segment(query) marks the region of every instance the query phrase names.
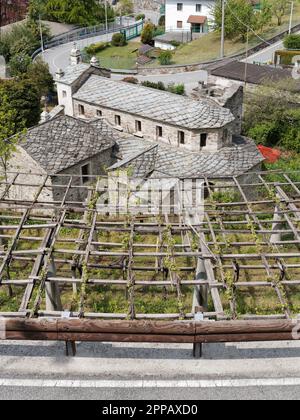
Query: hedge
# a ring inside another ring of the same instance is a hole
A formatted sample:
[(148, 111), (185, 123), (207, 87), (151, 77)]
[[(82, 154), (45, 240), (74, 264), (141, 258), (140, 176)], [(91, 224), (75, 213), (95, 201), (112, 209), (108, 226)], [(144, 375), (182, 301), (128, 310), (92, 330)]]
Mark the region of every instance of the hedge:
[(94, 55), (106, 49), (109, 45), (109, 43), (99, 42), (100, 43), (96, 43), (92, 44), (86, 48), (86, 50), (87, 54), (92, 55)]

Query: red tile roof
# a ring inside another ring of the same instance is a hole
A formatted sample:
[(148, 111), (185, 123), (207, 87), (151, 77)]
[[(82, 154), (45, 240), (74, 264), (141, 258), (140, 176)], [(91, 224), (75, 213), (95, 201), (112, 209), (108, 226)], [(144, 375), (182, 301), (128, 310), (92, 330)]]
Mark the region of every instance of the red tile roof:
[(195, 24), (205, 24), (207, 20), (207, 17), (205, 16), (199, 16), (191, 15), (188, 20), (188, 23)]

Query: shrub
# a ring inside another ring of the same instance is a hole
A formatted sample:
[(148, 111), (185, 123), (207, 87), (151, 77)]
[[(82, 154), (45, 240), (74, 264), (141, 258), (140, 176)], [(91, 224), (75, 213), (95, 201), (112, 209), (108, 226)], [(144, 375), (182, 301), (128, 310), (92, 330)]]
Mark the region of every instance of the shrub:
[(294, 34), (293, 34), (285, 37), (284, 42), (284, 47), (287, 49), (295, 50), (300, 49), (300, 35)]
[(162, 65), (170, 65), (172, 61), (172, 52), (167, 50), (165, 51), (161, 51), (161, 53), (159, 55), (158, 60), (161, 66)]
[(121, 81), (133, 84), (139, 84), (139, 80), (137, 78), (130, 76), (128, 77), (126, 77)]
[(165, 27), (165, 16), (164, 15), (160, 17), (159, 20), (158, 25), (162, 27)]
[(149, 22), (145, 24), (143, 30), (141, 34), (141, 42), (144, 44), (150, 44), (153, 40), (154, 35), (155, 31), (155, 26), (150, 22)]
[(184, 95), (185, 93), (185, 85), (183, 84), (176, 84), (178, 85), (173, 84), (169, 84), (168, 87), (168, 91), (175, 94), (180, 95)]
[(106, 49), (109, 45), (109, 43), (99, 42), (100, 43), (96, 43), (92, 44), (86, 48), (86, 53), (90, 55), (94, 55)]
[(174, 40), (172, 40), (171, 42), (170, 40), (170, 45), (171, 45), (177, 48), (178, 47), (182, 44), (178, 41)]
[(113, 35), (111, 43), (114, 46), (123, 46), (127, 45), (127, 42), (124, 34), (120, 33), (117, 33)]
[(147, 81), (143, 81), (142, 84), (143, 86), (159, 90), (166, 91), (166, 88), (163, 82), (155, 82)]
[(138, 14), (135, 18), (136, 21), (144, 20), (145, 18), (145, 14)]

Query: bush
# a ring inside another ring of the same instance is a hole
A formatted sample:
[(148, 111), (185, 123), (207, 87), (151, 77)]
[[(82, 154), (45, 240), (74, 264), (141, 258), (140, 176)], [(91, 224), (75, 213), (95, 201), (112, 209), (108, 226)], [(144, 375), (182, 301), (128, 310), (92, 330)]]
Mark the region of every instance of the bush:
[(158, 25), (162, 27), (165, 27), (165, 16), (161, 16), (159, 19)]
[(157, 82), (146, 81), (142, 82), (142, 84), (143, 86), (159, 90), (166, 91), (166, 88), (163, 82)]
[(135, 18), (136, 21), (145, 20), (145, 14), (138, 14)]
[(139, 80), (137, 78), (130, 76), (128, 77), (126, 77), (121, 81), (133, 84), (139, 84)]
[(127, 42), (124, 34), (120, 33), (117, 33), (113, 35), (111, 43), (114, 46), (119, 46), (121, 47), (127, 45)]
[(96, 43), (92, 44), (86, 48), (86, 53), (90, 55), (95, 55), (100, 52), (104, 50), (108, 47), (109, 47), (109, 43), (99, 42), (100, 43)]
[(150, 44), (153, 40), (155, 32), (155, 26), (150, 22), (149, 22), (145, 24), (141, 34), (141, 42), (144, 44)]
[(170, 40), (170, 45), (174, 46), (176, 48), (180, 46), (181, 44), (179, 41), (173, 40), (171, 42)]
[(165, 51), (161, 51), (161, 53), (159, 55), (158, 60), (161, 66), (162, 65), (170, 65), (172, 61), (172, 52), (167, 50)]
[(286, 49), (295, 50), (300, 50), (300, 35), (294, 34), (293, 34), (285, 37), (284, 42), (284, 46)]
[(169, 84), (168, 87), (168, 91), (175, 94), (180, 95), (184, 95), (185, 93), (185, 85), (183, 84), (176, 84), (178, 85), (173, 84)]

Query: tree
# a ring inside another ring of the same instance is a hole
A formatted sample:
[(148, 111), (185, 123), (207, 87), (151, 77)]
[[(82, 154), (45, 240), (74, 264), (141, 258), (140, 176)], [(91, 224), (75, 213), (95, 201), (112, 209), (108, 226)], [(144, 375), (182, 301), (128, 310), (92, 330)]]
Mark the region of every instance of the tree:
[(34, 21), (38, 21), (41, 16), (42, 19), (47, 17), (46, 12), (47, 14), (47, 0), (30, 0), (29, 7), (29, 18)]
[(262, 31), (267, 26), (269, 26), (272, 21), (273, 14), (272, 9), (272, 3), (268, 0), (262, 0), (260, 13), (257, 14), (257, 27)]
[[(100, 4), (97, 0), (48, 0), (46, 6), (46, 13), (47, 17), (54, 20), (54, 21), (71, 24), (76, 24), (84, 26), (90, 25), (94, 25), (105, 21), (105, 8), (104, 4)], [(108, 4), (107, 10), (108, 14), (109, 21), (114, 17), (114, 13), (112, 8)]]
[(31, 57), (25, 54), (21, 53), (16, 55), (12, 57), (9, 63), (11, 76), (15, 77), (16, 76), (20, 76), (26, 73), (31, 62), (32, 62)]
[(300, 138), (298, 134), (300, 131), (300, 111), (298, 107), (299, 100), (298, 85), (297, 81), (292, 79), (287, 79), (279, 82), (265, 82), (265, 85), (257, 88), (254, 92), (250, 93), (246, 96), (246, 102), (244, 122), (244, 130), (247, 135), (255, 139), (259, 143), (269, 146), (276, 146), (281, 145), (290, 150), (300, 151)]
[(153, 40), (154, 35), (155, 31), (155, 27), (151, 22), (147, 22), (144, 26), (144, 27), (141, 34), (141, 42), (144, 44), (150, 44)]
[(120, 0), (118, 4), (117, 9), (118, 14), (123, 15), (128, 15), (133, 13), (134, 11), (134, 5), (132, 0)]
[[(243, 42), (245, 42), (247, 33), (249, 27), (256, 29), (258, 23), (257, 18), (257, 14), (252, 6), (249, 1), (245, 0), (229, 0), (226, 2), (225, 25), (225, 35), (227, 39), (241, 38)], [(215, 23), (215, 29), (220, 31), (222, 26), (222, 1), (218, 0), (213, 10), (213, 12)]]
[(37, 58), (36, 60), (29, 65), (25, 78), (31, 81), (36, 88), (40, 95), (39, 97), (46, 96), (50, 93), (54, 93), (54, 81), (49, 69), (49, 65), (42, 60), (41, 58)]
[(16, 109), (12, 108), (8, 97), (4, 95), (1, 99), (0, 110), (0, 165), (7, 182), (7, 174), (9, 167), (9, 162), (13, 154), (16, 150), (16, 146), (19, 140), (20, 135), (25, 132), (24, 131), (20, 134), (20, 126), (16, 123), (17, 117), (17, 113)]
[(14, 122), (16, 126), (16, 132), (21, 130), (25, 127), (29, 128), (39, 123), (41, 112), (41, 105), (40, 101), (41, 97), (40, 93), (37, 89), (33, 82), (27, 79), (18, 79), (14, 80), (0, 80), (0, 108), (5, 108), (3, 104), (4, 102), (3, 98), (8, 98), (6, 99), (10, 105), (10, 109), (14, 110), (15, 112)]
[(289, 2), (289, 0), (273, 0), (272, 4), (273, 4), (272, 10), (277, 19), (278, 26), (281, 26), (282, 24), (282, 18), (286, 15)]

